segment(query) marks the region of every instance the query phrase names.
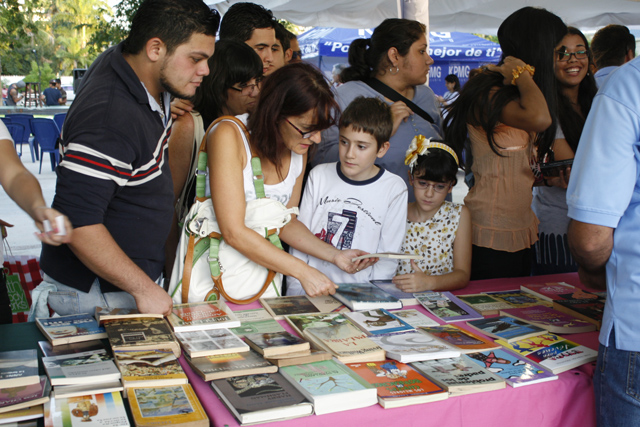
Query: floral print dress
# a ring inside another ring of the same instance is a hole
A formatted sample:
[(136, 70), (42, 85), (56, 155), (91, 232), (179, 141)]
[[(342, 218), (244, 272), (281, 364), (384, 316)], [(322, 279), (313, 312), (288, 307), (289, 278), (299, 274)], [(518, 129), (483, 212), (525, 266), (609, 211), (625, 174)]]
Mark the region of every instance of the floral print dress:
[[(407, 228), (401, 251), (402, 253), (421, 255), (422, 259), (416, 261), (417, 265), (428, 275), (443, 275), (453, 271), (453, 244), (459, 224), (462, 207), (463, 205), (445, 201), (432, 218), (424, 222), (415, 222), (407, 221)], [(413, 273), (409, 260), (401, 260), (398, 267), (397, 275)]]

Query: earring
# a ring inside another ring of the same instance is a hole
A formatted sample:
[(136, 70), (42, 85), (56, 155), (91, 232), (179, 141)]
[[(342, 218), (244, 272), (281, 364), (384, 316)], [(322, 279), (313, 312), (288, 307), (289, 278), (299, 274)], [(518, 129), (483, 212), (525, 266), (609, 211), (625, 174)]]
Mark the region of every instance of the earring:
[(389, 71), (391, 75), (394, 75), (398, 74), (399, 70), (399, 67), (397, 66), (395, 66), (395, 73), (394, 70), (393, 72), (394, 68), (390, 68)]

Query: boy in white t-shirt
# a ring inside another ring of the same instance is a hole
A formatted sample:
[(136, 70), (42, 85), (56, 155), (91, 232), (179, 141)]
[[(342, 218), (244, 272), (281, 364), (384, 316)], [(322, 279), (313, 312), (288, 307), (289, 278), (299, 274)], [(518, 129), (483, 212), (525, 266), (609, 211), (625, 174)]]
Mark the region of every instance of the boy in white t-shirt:
[[(388, 105), (376, 98), (357, 97), (345, 110), (340, 119), (339, 162), (318, 165), (310, 172), (300, 206), (299, 220), (309, 228), (317, 237), (339, 249), (360, 249), (371, 253), (382, 252), (399, 252), (404, 237), (407, 214), (407, 187), (402, 178), (374, 164), (377, 159), (383, 157), (388, 150), (393, 124), (391, 111)], [(346, 273), (331, 264), (291, 248), (290, 253), (326, 274), (335, 283), (367, 282), (372, 279), (391, 279), (395, 273), (397, 260), (381, 259), (371, 268), (352, 274)], [(294, 277), (287, 277), (287, 295), (301, 295), (305, 292)]]

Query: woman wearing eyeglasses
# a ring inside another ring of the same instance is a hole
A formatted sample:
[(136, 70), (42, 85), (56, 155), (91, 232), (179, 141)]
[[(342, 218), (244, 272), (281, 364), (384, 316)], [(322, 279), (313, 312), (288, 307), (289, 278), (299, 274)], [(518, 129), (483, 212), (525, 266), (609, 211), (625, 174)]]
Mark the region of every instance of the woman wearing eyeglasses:
[(535, 178), (530, 165), (535, 156), (534, 147), (554, 140), (555, 134), (556, 87), (553, 54), (555, 48), (566, 33), (567, 28), (560, 18), (544, 9), (525, 7), (513, 13), (499, 26), (498, 37), (504, 55), (499, 65), (489, 67), (466, 84), (447, 116), (445, 126), (446, 140), (458, 147), (462, 147), (468, 134), (474, 161), (472, 167), (475, 183), (464, 200), (471, 213), (473, 242), (471, 280), (505, 277), (529, 276), (531, 268), (531, 248), (537, 239), (537, 219), (531, 208), (532, 188)]
[[(549, 143), (541, 144), (538, 150), (538, 158), (541, 163), (573, 159), (576, 151), (583, 127), (597, 89), (596, 82), (589, 69), (592, 63), (587, 39), (579, 29), (569, 26), (568, 32), (555, 49), (555, 73), (558, 84), (558, 101), (559, 105), (557, 110), (558, 126), (554, 140)], [(567, 237), (569, 219), (567, 215), (566, 190), (570, 176), (571, 166), (559, 169), (557, 176), (546, 176), (543, 170), (543, 186), (534, 187), (532, 207), (539, 221), (538, 232), (539, 239), (534, 248), (533, 274), (550, 274), (577, 271), (577, 265), (570, 254)]]
[[(253, 114), (237, 117), (245, 122), (250, 136), (245, 135), (240, 126), (231, 121), (222, 121), (211, 129), (207, 136), (208, 167), (212, 202), (222, 236), (229, 245), (254, 262), (277, 272), (297, 278), (308, 296), (332, 295), (338, 287), (321, 272), (275, 246), (244, 224), (247, 203), (257, 197), (253, 182), (252, 157), (259, 157), (266, 197), (277, 200), (288, 208), (297, 207), (300, 201), (303, 177), (308, 150), (320, 141), (320, 132), (334, 124), (338, 108), (329, 85), (322, 73), (308, 63), (289, 64), (276, 71), (266, 79), (261, 88), (261, 95)], [(317, 238), (295, 217), (280, 230), (279, 238), (296, 249), (337, 266), (350, 274), (367, 267), (375, 260), (350, 261), (355, 257), (366, 253), (359, 250), (341, 251)], [(235, 299), (232, 288), (225, 290)], [(274, 296), (273, 292), (265, 296)]]

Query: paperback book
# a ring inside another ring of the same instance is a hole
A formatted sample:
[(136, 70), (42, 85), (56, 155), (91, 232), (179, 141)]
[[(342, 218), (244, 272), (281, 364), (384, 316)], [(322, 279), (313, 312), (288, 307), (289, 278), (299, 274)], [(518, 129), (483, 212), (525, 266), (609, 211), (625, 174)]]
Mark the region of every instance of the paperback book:
[(297, 296), (287, 296), (268, 298), (260, 298), (260, 302), (265, 309), (277, 320), (281, 319), (286, 315), (294, 314), (317, 313), (321, 311), (304, 295), (299, 295)]
[(346, 305), (350, 309), (354, 311), (376, 309), (402, 309), (402, 302), (397, 298), (392, 296), (370, 283), (341, 283), (333, 296)]
[(332, 360), (301, 365), (284, 367), (279, 372), (308, 399), (314, 404), (315, 415), (319, 415), (371, 406), (377, 404), (377, 390), (343, 364)]
[[(0, 413), (0, 424), (9, 427), (27, 427), (27, 424), (20, 422), (42, 418), (44, 415), (43, 404), (40, 404), (8, 412)], [(33, 427), (37, 427), (37, 424), (33, 423)]]
[(594, 324), (598, 330), (600, 329), (602, 322), (604, 311), (605, 299), (599, 298), (595, 299), (591, 298), (581, 298), (579, 299), (571, 299), (553, 300), (553, 307), (554, 309), (588, 322)]
[(423, 313), (416, 309), (406, 309), (402, 310), (397, 310), (393, 312), (394, 315), (400, 318), (410, 325), (414, 328), (418, 328), (424, 326), (435, 326), (439, 325), (439, 323)]
[(526, 322), (507, 316), (494, 317), (470, 321), (466, 323), (473, 328), (486, 335), (495, 339), (501, 339), (507, 342), (512, 342), (547, 333), (546, 330)]
[(129, 405), (136, 427), (150, 427), (166, 425), (189, 427), (209, 427), (209, 419), (190, 384), (158, 387), (133, 388), (129, 390), (128, 397)]
[(278, 367), (265, 360), (262, 356), (253, 351), (247, 352), (194, 358), (184, 357), (196, 373), (206, 381), (211, 381), (217, 379), (256, 374), (269, 373), (278, 372)]
[(249, 346), (237, 336), (227, 329), (214, 329), (210, 330), (183, 332), (176, 332), (176, 336), (184, 350), (190, 357), (200, 357), (212, 355), (245, 352), (249, 350)]
[(590, 332), (596, 330), (596, 325), (592, 323), (581, 320), (564, 313), (545, 306), (534, 306), (526, 308), (516, 308), (501, 310), (500, 316), (508, 316), (532, 324), (555, 334), (565, 334)]
[(121, 394), (117, 391), (116, 393), (92, 394), (75, 397), (65, 398), (52, 397), (45, 405), (44, 409), (45, 415), (45, 427), (70, 427), (93, 426), (126, 427), (130, 426)]
[(521, 285), (520, 288), (523, 292), (531, 294), (541, 299), (551, 302), (556, 299), (558, 299), (560, 295), (566, 295), (571, 294), (578, 289), (573, 286), (563, 282), (554, 282), (556, 283), (530, 284)]
[(190, 331), (214, 329), (240, 327), (240, 322), (235, 315), (227, 306), (223, 301), (205, 301), (201, 302), (178, 304), (174, 304), (171, 314), (168, 316), (168, 320), (175, 332), (186, 332)]
[(455, 357), (461, 354), (459, 350), (450, 345), (427, 334), (416, 331), (406, 333), (377, 336), (371, 337), (371, 340), (380, 346), (386, 352), (386, 357), (397, 360), (404, 363), (433, 359)]
[(555, 374), (558, 374), (593, 361), (597, 360), (597, 351), (591, 349), (566, 339), (554, 334), (546, 334), (510, 343), (499, 340), (496, 342), (505, 347), (541, 366)]
[(160, 348), (170, 348), (178, 358), (180, 355), (180, 348), (169, 325), (165, 319), (151, 318), (135, 318), (137, 319), (115, 320), (107, 322), (105, 326), (110, 344), (113, 350), (146, 350)]
[(440, 326), (426, 327), (421, 327), (420, 331), (424, 332), (450, 344), (456, 348), (462, 353), (466, 353), (489, 350), (500, 348), (501, 347), (491, 340), (481, 337), (456, 325), (438, 325)]
[(411, 331), (415, 329), (403, 320), (403, 319), (384, 309), (374, 309), (347, 313), (343, 314), (357, 327), (370, 336)]
[(411, 366), (428, 377), (430, 379), (447, 389), (451, 397), (494, 390), (505, 388), (506, 384), (502, 378), (478, 365), (464, 355), (460, 357), (424, 361), (412, 363)]
[(332, 359), (332, 354), (322, 350), (310, 349), (310, 350), (292, 353), (278, 355), (271, 357), (265, 357), (269, 362), (279, 367), (297, 365), (310, 363)]
[[(281, 326), (279, 322), (274, 319), (269, 314), (269, 319), (264, 320), (246, 321), (242, 321), (240, 327), (232, 328), (230, 330), (231, 332), (240, 338), (244, 337), (246, 334), (265, 333), (271, 333), (282, 332), (286, 330)], [(266, 310), (264, 310), (266, 314)]]
[(212, 381), (210, 385), (230, 411), (242, 425), (249, 425), (259, 423), (280, 421), (309, 415), (313, 414), (313, 406), (290, 382), (286, 380), (278, 372), (269, 374), (259, 374), (235, 377)]
[(523, 292), (519, 290), (504, 291), (486, 292), (483, 293), (507, 303), (513, 308), (523, 308), (540, 305), (548, 306), (552, 305), (549, 302), (528, 293)]
[(42, 352), (44, 357), (53, 357), (102, 350), (107, 351), (107, 346), (100, 340), (95, 340), (93, 341), (89, 341), (66, 344), (53, 346), (49, 341), (39, 341), (38, 344)]
[(313, 314), (291, 315), (285, 316), (286, 321), (290, 324), (297, 334), (308, 339), (308, 334), (305, 333), (305, 329), (313, 327), (323, 327), (341, 324), (349, 321), (343, 315), (336, 313), (320, 313), (318, 314)]
[(165, 317), (161, 314), (149, 313), (142, 314), (136, 309), (97, 307), (96, 306), (94, 316), (100, 325), (104, 325), (105, 322), (113, 320), (121, 320), (150, 317), (161, 318)]
[(447, 323), (461, 321), (466, 321), (483, 318), (484, 317), (449, 292), (426, 292), (424, 293), (418, 293), (414, 294), (421, 305), (432, 314)]
[(54, 345), (67, 344), (75, 342), (102, 339), (108, 337), (103, 326), (99, 326), (95, 318), (87, 313), (82, 314), (47, 318), (39, 318), (35, 321), (37, 326), (46, 338)]
[(482, 316), (497, 315), (501, 309), (505, 309), (512, 308), (512, 306), (506, 302), (486, 294), (472, 294), (468, 295), (457, 295), (458, 298), (482, 315)]
[(496, 350), (486, 351), (467, 354), (469, 358), (480, 366), (485, 368), (503, 378), (511, 387), (517, 387), (559, 379), (556, 375), (518, 355), (506, 349), (498, 349)]
[(101, 383), (120, 379), (121, 375), (110, 354), (108, 354), (106, 350), (102, 349), (79, 353), (74, 353), (57, 356), (43, 357), (42, 361), (51, 383), (54, 387), (60, 385), (73, 385), (82, 384)]
[(71, 385), (60, 385), (56, 386), (52, 394), (60, 398), (81, 396), (89, 394), (100, 394), (116, 392), (123, 392), (125, 391), (123, 386), (121, 380), (114, 380), (105, 382)]
[(329, 295), (325, 296), (312, 297), (306, 296), (318, 310), (322, 313), (342, 313), (351, 311), (344, 304), (333, 297), (333, 296)]
[(25, 385), (38, 384), (40, 380), (38, 373), (38, 364), (37, 351), (34, 349), (29, 349), (25, 350), (7, 351), (0, 352), (0, 388), (24, 386)]
[(266, 320), (271, 320), (273, 319), (272, 315), (267, 312), (265, 308), (253, 308), (255, 309), (237, 310), (233, 312), (241, 323), (241, 325), (246, 322), (250, 322)]
[(303, 351), (307, 351), (311, 348), (308, 342), (286, 331), (282, 331), (284, 332), (251, 334), (245, 335), (244, 340), (253, 349), (266, 358), (278, 355)]
[(39, 383), (13, 387), (4, 387), (0, 388), (0, 413), (4, 413), (42, 404), (48, 401), (51, 390), (50, 384), (46, 376), (39, 376)]
[(390, 279), (386, 280), (370, 280), (370, 283), (377, 287), (383, 291), (400, 300), (403, 306), (417, 305), (418, 303), (413, 293), (407, 293), (402, 291), (396, 287), (397, 286)]
[(339, 360), (344, 363), (349, 363), (375, 361), (384, 360), (385, 356), (384, 350), (376, 344), (361, 331), (350, 323), (346, 322), (331, 326), (306, 328), (305, 332), (312, 342), (322, 349), (331, 353)]
[(125, 387), (143, 387), (177, 385), (187, 384), (187, 378), (180, 364), (171, 349), (155, 349), (153, 350), (138, 350), (130, 351), (118, 350), (114, 351), (115, 360), (122, 375), (122, 379)]
[(346, 364), (349, 368), (371, 385), (377, 389), (378, 403), (385, 408), (393, 408), (448, 399), (448, 393), (444, 388), (428, 379), (406, 364), (393, 360), (386, 360), (379, 362), (358, 363)]

